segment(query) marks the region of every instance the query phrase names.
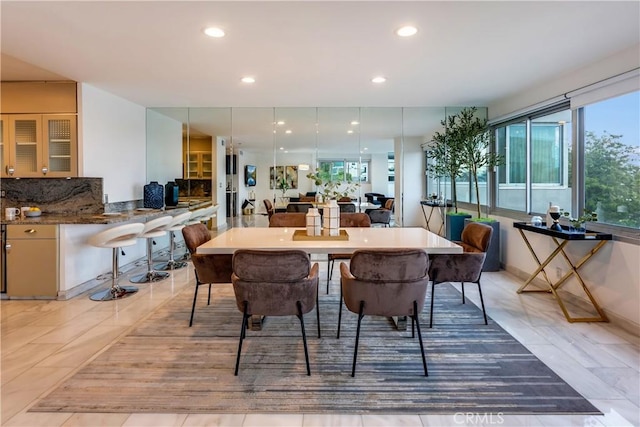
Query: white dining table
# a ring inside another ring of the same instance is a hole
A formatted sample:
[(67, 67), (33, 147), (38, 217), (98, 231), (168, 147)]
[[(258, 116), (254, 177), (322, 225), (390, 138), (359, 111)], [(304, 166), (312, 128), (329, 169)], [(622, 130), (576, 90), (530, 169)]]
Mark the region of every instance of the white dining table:
[[(222, 233), (201, 245), (197, 248), (196, 253), (201, 254), (232, 254), (239, 249), (275, 250), (294, 249), (299, 249), (311, 254), (336, 254), (340, 253), (349, 254), (358, 249), (386, 249), (409, 248), (423, 249), (428, 253), (438, 254), (463, 253), (462, 247), (432, 232), (420, 227), (409, 227), (405, 228), (393, 227), (374, 227), (342, 228), (348, 235), (348, 240), (293, 240), (294, 231), (302, 228), (278, 227), (270, 228), (232, 228)], [(394, 317), (393, 320), (399, 330), (406, 330), (408, 320), (404, 317)], [(263, 317), (259, 316), (251, 319), (250, 326), (251, 330), (260, 330)]]
[(240, 249), (276, 250), (291, 249), (299, 249), (308, 253), (319, 254), (348, 254), (358, 249), (373, 249), (416, 248), (423, 249), (428, 253), (463, 253), (462, 247), (434, 233), (419, 227), (380, 227), (342, 228), (348, 235), (348, 240), (293, 240), (294, 230), (302, 230), (298, 228), (281, 227), (271, 228), (231, 228), (199, 246), (196, 252), (200, 254), (231, 254)]

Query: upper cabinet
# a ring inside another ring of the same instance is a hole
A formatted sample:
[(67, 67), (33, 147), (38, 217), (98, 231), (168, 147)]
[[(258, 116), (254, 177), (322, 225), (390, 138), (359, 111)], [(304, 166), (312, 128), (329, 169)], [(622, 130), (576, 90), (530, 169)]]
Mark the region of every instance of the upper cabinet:
[(72, 114), (18, 114), (1, 116), (2, 136), (2, 177), (60, 177), (77, 176), (77, 131), (76, 116)]
[(1, 177), (73, 177), (78, 175), (77, 136), (77, 117), (76, 84), (72, 82), (1, 82), (2, 93), (1, 100), (2, 112), (7, 114), (0, 116), (1, 137), (0, 146)]
[(213, 175), (212, 174), (213, 169), (212, 165), (212, 152), (203, 152), (191, 151), (186, 154), (188, 161), (187, 160), (188, 167), (188, 178), (193, 179), (211, 179)]

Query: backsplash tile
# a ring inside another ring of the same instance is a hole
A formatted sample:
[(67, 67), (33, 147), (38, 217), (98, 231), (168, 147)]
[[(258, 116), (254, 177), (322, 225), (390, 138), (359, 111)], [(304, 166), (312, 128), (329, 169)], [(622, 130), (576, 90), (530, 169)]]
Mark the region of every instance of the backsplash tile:
[(7, 207), (38, 206), (44, 212), (59, 214), (85, 214), (102, 213), (105, 208), (103, 204), (103, 178), (5, 178), (0, 181), (0, 188), (6, 192), (6, 197), (2, 199), (2, 205)]

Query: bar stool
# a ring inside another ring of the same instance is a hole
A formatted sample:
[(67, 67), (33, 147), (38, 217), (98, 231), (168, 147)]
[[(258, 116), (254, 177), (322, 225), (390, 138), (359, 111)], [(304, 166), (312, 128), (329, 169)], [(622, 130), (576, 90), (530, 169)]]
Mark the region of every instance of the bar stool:
[(175, 233), (182, 230), (192, 215), (192, 212), (188, 211), (174, 216), (172, 220), (164, 229), (170, 233), (170, 239), (169, 260), (165, 263), (156, 265), (155, 270), (172, 270), (182, 268), (186, 266), (187, 262), (177, 261), (174, 258), (174, 247)]
[(136, 283), (146, 283), (159, 281), (169, 277), (169, 273), (154, 271), (152, 263), (152, 249), (153, 239), (159, 237), (166, 235), (165, 227), (172, 221), (173, 217), (168, 215), (166, 215), (149, 221), (144, 224), (144, 230), (139, 234), (138, 238), (147, 238), (147, 272), (144, 274), (136, 276), (130, 279), (131, 282)]
[(88, 239), (87, 243), (93, 246), (104, 248), (112, 248), (112, 283), (110, 288), (91, 295), (90, 299), (96, 301), (109, 301), (117, 299), (121, 299), (131, 295), (138, 291), (137, 287), (127, 286), (120, 286), (118, 282), (119, 258), (119, 251), (123, 247), (136, 245), (138, 235), (144, 231), (144, 224), (140, 223), (131, 223), (113, 227), (92, 236)]

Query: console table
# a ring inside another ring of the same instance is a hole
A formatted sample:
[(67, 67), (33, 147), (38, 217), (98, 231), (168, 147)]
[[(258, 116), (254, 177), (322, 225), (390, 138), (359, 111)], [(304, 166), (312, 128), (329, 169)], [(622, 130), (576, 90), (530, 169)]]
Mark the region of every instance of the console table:
[[(439, 225), (438, 229), (437, 234), (443, 236), (446, 231), (445, 228), (445, 220), (446, 210), (454, 205), (450, 203), (446, 203), (428, 200), (424, 200), (420, 202), (423, 213), (426, 223), (426, 229), (429, 231), (435, 232), (435, 230), (432, 230), (429, 224), (432, 218), (434, 211), (437, 211), (439, 216)], [(426, 206), (431, 208), (428, 215), (425, 209), (425, 205)]]
[[(612, 238), (612, 234), (588, 231), (584, 233), (571, 232), (563, 227), (562, 231), (551, 230), (544, 226), (540, 227), (524, 222), (514, 222), (513, 226), (519, 230), (520, 234), (538, 266), (525, 283), (518, 289), (517, 293), (530, 292), (552, 292), (568, 322), (608, 322), (608, 318), (587, 287), (578, 270)], [(571, 317), (557, 291), (571, 276), (575, 276), (599, 316), (592, 317)], [(542, 263), (526, 236), (524, 231), (549, 236), (557, 247)], [(597, 242), (584, 257), (574, 264), (565, 251), (565, 247), (572, 241), (592, 241)], [(551, 281), (544, 268), (558, 255), (562, 255), (570, 269), (555, 284)], [(548, 285), (548, 289), (525, 289), (541, 272)]]

